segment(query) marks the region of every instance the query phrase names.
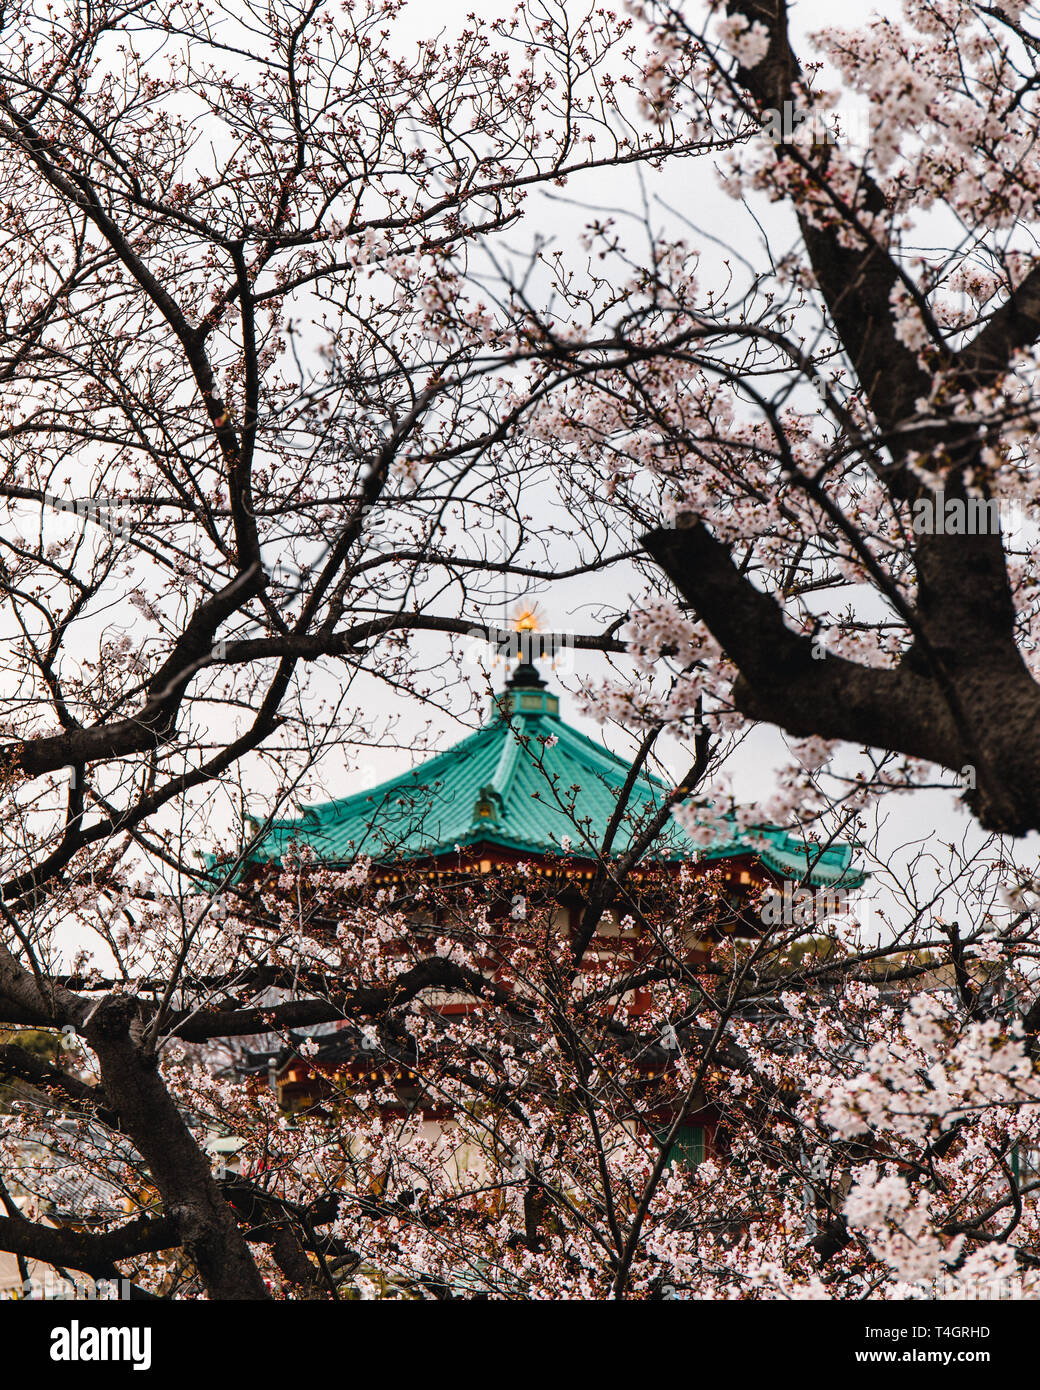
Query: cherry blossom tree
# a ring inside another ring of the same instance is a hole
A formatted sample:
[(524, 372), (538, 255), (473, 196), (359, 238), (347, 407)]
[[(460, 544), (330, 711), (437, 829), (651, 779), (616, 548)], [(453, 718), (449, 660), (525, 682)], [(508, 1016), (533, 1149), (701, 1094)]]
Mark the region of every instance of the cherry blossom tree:
[[(669, 665), (679, 680), (663, 704), (643, 684), (617, 681), (601, 691), (600, 707), (638, 722), (649, 713), (719, 732), (750, 718), (775, 724), (799, 741), (769, 812), (809, 823), (829, 805), (856, 814), (886, 790), (928, 785), (946, 768), (983, 827), (1016, 836), (1038, 827), (1031, 749), (1035, 736), (1034, 413), (1033, 88), (1037, 45), (1027, 7), (915, 3), (851, 29), (795, 34), (788, 5), (640, 5), (657, 41), (644, 90), (648, 117), (683, 136), (695, 129), (734, 141), (719, 170), (726, 193), (754, 213), (764, 255), (735, 251), (721, 265), (691, 210), (688, 237), (646, 218), (650, 255), (632, 254), (619, 218), (596, 217), (587, 233), (599, 267), (574, 301), (572, 335), (599, 366), (544, 403), (532, 427), (574, 477), (589, 466), (589, 499), (608, 489), (679, 596), (664, 594), (651, 571), (629, 634), (646, 672)], [(1037, 1017), (1029, 917), (1023, 930), (982, 947), (1026, 967), (1016, 991), (979, 988), (965, 965), (957, 927), (939, 922), (950, 989), (895, 1001), (845, 977), (839, 1005), (786, 996), (805, 1032), (794, 1063), (744, 1034), (775, 1083), (799, 1076), (780, 1136), (744, 1127), (731, 1200), (745, 1214), (747, 1172), (755, 1172), (762, 1206), (712, 1288), (733, 1291), (736, 1276), (803, 1296), (869, 1296), (971, 1271), (1030, 1267), (1033, 1242), (1010, 1130), (995, 1144), (992, 1123), (1029, 1126)], [(988, 1102), (970, 1093), (982, 1049), (1004, 1076)], [(833, 759), (849, 743), (875, 750), (853, 776)], [(723, 1208), (726, 1171), (710, 1163), (702, 1173)], [(977, 924), (982, 902), (970, 889), (962, 907)], [(798, 1199), (820, 1233), (808, 1242)]]
[[(853, 902), (787, 915), (764, 927), (769, 889), (735, 898), (724, 868), (634, 870), (607, 847), (602, 883), (579, 889), (583, 908), (561, 932), (557, 885), (526, 863), (496, 874), (379, 873), (364, 860), (345, 874), (303, 854), (192, 902), (195, 934), (164, 1024), (157, 1079), (201, 1153), (208, 1133), (232, 1139), (236, 1172), (211, 1154), (214, 1183), (271, 1295), (288, 1298), (899, 1298), (1032, 1289), (1036, 1259), (1040, 1084), (1035, 1074), (1036, 902), (1000, 898), (996, 860), (983, 854), (955, 866), (962, 923), (990, 905), (968, 930), (907, 899), (888, 940), (866, 943)], [(125, 1137), (105, 1070), (105, 1042), (70, 1029), (64, 1066), (30, 1054), (14, 1034), (0, 1062), (26, 1089), (4, 1125), (0, 1149), (29, 1205), (0, 1226), (6, 1248), (99, 1278), (127, 1277), (142, 1294), (194, 1298), (207, 1285), (197, 1250), (166, 1211), (165, 1166)], [(175, 903), (127, 903), (126, 970), (168, 936)], [(165, 980), (141, 982), (135, 995), (97, 973), (59, 986), (86, 994), (104, 1014), (123, 1000), (149, 1020)], [(304, 1096), (285, 1113), (268, 1081), (266, 1058), (276, 1053), (308, 1072)], [(67, 1202), (70, 1188), (91, 1232), (32, 1219)], [(675, 1150), (691, 1123), (711, 1134), (700, 1155)], [(104, 905), (81, 903), (84, 928), (105, 919)]]
[[(451, 681), (433, 681), (405, 640), (422, 632), (464, 636), (487, 618), (487, 594), (503, 577), (553, 575), (561, 557), (518, 560), (516, 539), (498, 545), (506, 519), (530, 529), (520, 495), (523, 449), (505, 466), (505, 443), (528, 402), (508, 385), (511, 366), (527, 353), (522, 303), (483, 285), (473, 269), (489, 244), (517, 222), (530, 189), (661, 154), (670, 141), (631, 124), (618, 97), (639, 72), (626, 46), (629, 21), (591, 10), (583, 19), (540, 3), (494, 25), (470, 19), (450, 38), (415, 37), (400, 3), (69, 5), (58, 12), (28, 0), (0, 13), (0, 147), (4, 164), (3, 324), (0, 328), (0, 596), (5, 624), (2, 844), (0, 848), (0, 1021), (83, 1039), (97, 1065), (97, 1089), (82, 1091), (68, 1070), (8, 1052), (7, 1067), (88, 1101), (146, 1164), (156, 1204), (124, 1230), (98, 1237), (25, 1224), (12, 1203), (3, 1231), (7, 1249), (91, 1271), (140, 1250), (184, 1248), (210, 1297), (263, 1297), (266, 1288), (240, 1228), (162, 1075), (158, 1060), (189, 973), (212, 977), (193, 1009), (223, 999), (222, 979), (264, 968), (262, 960), (204, 945), (213, 902), (199, 899), (197, 850), (213, 848), (267, 786), (273, 811), (322, 750), (357, 750), (386, 733), (348, 693), (360, 676), (429, 699)], [(100, 902), (105, 989), (92, 989), (90, 950), (70, 971), (59, 939)], [(604, 559), (576, 546), (568, 568), (581, 575)], [(589, 632), (578, 645), (621, 649), (613, 633)]]
[[(914, 949), (864, 949), (853, 912), (780, 926), (749, 940), (731, 935), (734, 909), (721, 873), (674, 878), (655, 894), (630, 882), (614, 901), (616, 935), (601, 934), (579, 959), (580, 936), (562, 940), (524, 865), (513, 878), (476, 882), (436, 915), (440, 890), (420, 881), (395, 889), (396, 931), (380, 888), (354, 919), (335, 908), (336, 876), (284, 873), (283, 907), (322, 953), (322, 921), (338, 922), (338, 942), (378, 988), (399, 981), (363, 1035), (367, 1089), (312, 1040), (308, 1048), (323, 1089), (289, 1137), (261, 1138), (243, 1113), (241, 1133), (283, 1159), (271, 1179), (301, 1200), (320, 1173), (338, 1196), (333, 1226), (348, 1289), (363, 1296), (547, 1298), (569, 1297), (896, 1298), (1035, 1291), (1038, 1104), (1035, 1045), (1020, 1021), (1036, 950), (1029, 915), (1007, 907), (999, 927), (953, 947), (929, 919), (903, 937)], [(411, 993), (416, 969), (435, 962), (442, 984), (475, 1002), (463, 1013), (446, 1017), (442, 1000)], [(695, 1167), (676, 1159), (673, 1142), (691, 1116), (712, 1121), (710, 1152)], [(527, 879), (530, 907), (504, 931), (493, 907), (513, 901)], [(407, 926), (420, 902), (439, 925), (427, 935)], [(693, 930), (716, 942), (691, 950)], [(294, 1186), (302, 1144), (306, 1181)], [(423, 1118), (442, 1114), (433, 1135)]]
[[(469, 19), (454, 39), (416, 40), (397, 1), (326, 6), (12, 6), (0, 13), (0, 130), (6, 179), (0, 394), (0, 600), (6, 623), (0, 874), (0, 1060), (7, 1096), (0, 1139), (0, 1250), (168, 1298), (904, 1297), (1015, 1277), (1029, 1291), (1037, 1259), (1037, 899), (998, 836), (1037, 828), (1029, 520), (1009, 524), (1000, 507), (1032, 501), (1034, 51), (1026, 7), (908, 3), (903, 17), (825, 33), (798, 58), (784, 5), (643, 4), (627, 16), (534, 3), (496, 24)], [(450, 886), (407, 872), (392, 893), (364, 861), (336, 872), (303, 858), (265, 876), (253, 864), (268, 822), (303, 784), (336, 779), (368, 744), (392, 739), (383, 693), (445, 705), (465, 641), (496, 611), (503, 582), (548, 584), (594, 576), (601, 620), (573, 645), (616, 658), (621, 678), (587, 686), (588, 710), (637, 732), (633, 780), (674, 734), (688, 757), (654, 815), (633, 825), (624, 788), (566, 933), (530, 866)], [(726, 762), (751, 719), (775, 723), (799, 740), (772, 802), (732, 813), (747, 836), (768, 816), (803, 827), (807, 876), (830, 840), (854, 837), (891, 894), (873, 938), (847, 902), (789, 920), (692, 866), (653, 885), (643, 863), (675, 815), (706, 845), (727, 802)], [(797, 245), (722, 269), (646, 210), (650, 253), (628, 249), (616, 214), (595, 213), (579, 256), (520, 241), (525, 201), (598, 169), (686, 170), (705, 154), (735, 199), (792, 213)], [(935, 765), (953, 771), (990, 841), (890, 863), (867, 818), (878, 794), (928, 783)], [(298, 1053), (317, 1094), (291, 1116), (245, 1063), (263, 1049)], [(700, 1163), (675, 1158), (682, 1127), (702, 1120), (712, 1136)], [(853, 150), (842, 104), (857, 94), (870, 112), (869, 141)], [(838, 741), (875, 750), (847, 775), (833, 757)], [(236, 1140), (237, 1172), (206, 1149), (212, 1132)]]
[(1030, 6), (908, 1), (856, 26), (802, 33), (788, 4), (647, 2), (636, 9), (652, 28), (656, 48), (643, 90), (646, 116), (681, 140), (711, 133), (718, 176), (734, 204), (730, 227), (700, 227), (695, 211), (669, 185), (644, 253), (617, 213), (590, 222), (593, 274), (572, 291), (572, 333), (600, 367), (546, 402), (535, 428), (568, 470), (588, 466), (587, 497), (603, 497), (603, 475), (658, 567), (657, 603), (664, 573), (681, 600), (659, 631), (682, 631), (682, 650), (702, 659), (689, 694), (712, 690), (721, 707), (776, 726), (824, 753), (838, 744), (864, 745), (904, 757), (903, 780), (925, 782), (936, 766), (953, 775), (983, 827), (1018, 836), (1040, 827), (1035, 579), (1037, 267), (1035, 252), (1037, 32)]

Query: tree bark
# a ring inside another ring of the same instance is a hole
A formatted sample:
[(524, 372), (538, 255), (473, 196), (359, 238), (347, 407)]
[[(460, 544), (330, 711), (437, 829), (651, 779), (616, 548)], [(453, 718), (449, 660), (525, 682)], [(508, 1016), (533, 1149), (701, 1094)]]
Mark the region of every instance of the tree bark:
[(100, 1064), (101, 1084), (112, 1108), (119, 1113), (121, 1127), (138, 1148), (162, 1197), (165, 1213), (177, 1229), (179, 1241), (192, 1259), (211, 1300), (264, 1300), (270, 1296), (235, 1217), (221, 1194), (207, 1160), (169, 1094), (158, 1071), (157, 1056), (141, 1048), (132, 1002), (119, 996), (107, 996), (83, 1031)]

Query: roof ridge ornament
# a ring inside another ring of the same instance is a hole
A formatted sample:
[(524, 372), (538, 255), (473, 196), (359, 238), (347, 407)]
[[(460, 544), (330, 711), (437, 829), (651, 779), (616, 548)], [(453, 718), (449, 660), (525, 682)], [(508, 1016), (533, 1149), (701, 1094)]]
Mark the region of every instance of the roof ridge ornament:
[(473, 821), (474, 825), (482, 821), (489, 821), (493, 824), (499, 821), (503, 811), (503, 799), (499, 792), (492, 786), (482, 786), (479, 791), (474, 808)]

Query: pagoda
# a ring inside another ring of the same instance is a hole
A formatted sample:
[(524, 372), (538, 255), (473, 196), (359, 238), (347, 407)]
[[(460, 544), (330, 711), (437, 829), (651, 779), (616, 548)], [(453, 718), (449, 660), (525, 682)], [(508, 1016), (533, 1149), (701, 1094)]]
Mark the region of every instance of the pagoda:
[[(372, 861), (374, 882), (391, 882), (422, 873), (443, 880), (459, 874), (488, 873), (522, 863), (541, 876), (570, 879), (576, 887), (595, 876), (612, 821), (618, 820), (607, 851), (613, 858), (626, 854), (660, 810), (673, 789), (645, 769), (634, 779), (619, 819), (616, 812), (631, 774), (631, 764), (560, 718), (560, 702), (531, 663), (518, 664), (482, 727), (441, 754), (369, 790), (304, 808), (298, 817), (271, 821), (250, 856), (256, 864), (280, 863), (289, 850), (307, 848), (326, 868), (348, 867), (364, 856)], [(791, 881), (810, 889), (857, 888), (865, 876), (853, 866), (853, 847), (845, 844), (817, 845), (778, 827), (758, 826), (741, 833), (732, 812), (721, 816), (711, 811), (711, 824), (717, 828), (707, 844), (696, 844), (675, 819), (669, 817), (631, 869), (635, 882), (668, 866), (715, 866), (725, 879), (746, 889)]]
[[(552, 920), (562, 933), (575, 933), (600, 874), (636, 845), (639, 851), (625, 867), (625, 897), (643, 910), (668, 899), (678, 875), (704, 877), (721, 908), (690, 932), (687, 943), (693, 957), (724, 933), (754, 937), (763, 927), (751, 904), (765, 887), (849, 891), (864, 882), (849, 844), (816, 845), (778, 827), (757, 826), (741, 834), (734, 815), (711, 812), (712, 839), (697, 844), (674, 818), (659, 815), (673, 788), (644, 769), (632, 780), (631, 764), (560, 718), (560, 701), (529, 661), (515, 668), (481, 728), (437, 756), (371, 789), (308, 807), (300, 815), (259, 826), (247, 873), (262, 878), (305, 849), (322, 868), (347, 869), (363, 857), (371, 861), (367, 882), (409, 895), (420, 883), (435, 884), (441, 904), (464, 900), (472, 911), (474, 890), (486, 885), (488, 916), (508, 932), (513, 890), (550, 906)], [(295, 1046), (252, 1058), (251, 1068), (258, 1077), (269, 1072), (284, 1108), (304, 1111), (321, 1099), (314, 1068)], [(362, 1079), (372, 1071), (372, 1056), (362, 1051), (354, 1030), (343, 1024), (320, 1039), (319, 1063)], [(641, 954), (637, 931), (621, 922), (625, 908), (604, 912), (593, 955), (604, 949), (634, 958)], [(713, 1125), (699, 1115), (692, 1131), (702, 1152)], [(387, 1056), (385, 1064), (406, 1082), (411, 1059)], [(432, 925), (427, 906), (415, 918), (420, 935)], [(440, 1010), (447, 1015), (467, 1006), (446, 1000)], [(656, 836), (646, 834), (656, 819), (661, 822)]]

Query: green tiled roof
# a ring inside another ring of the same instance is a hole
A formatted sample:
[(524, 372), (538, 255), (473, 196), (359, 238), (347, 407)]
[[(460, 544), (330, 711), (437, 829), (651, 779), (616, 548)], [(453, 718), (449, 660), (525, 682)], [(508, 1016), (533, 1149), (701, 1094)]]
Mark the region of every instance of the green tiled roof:
[(817, 887), (840, 886), (849, 890), (861, 886), (867, 875), (853, 865), (854, 847), (847, 844), (831, 845), (824, 849), (796, 834), (772, 826), (759, 826), (741, 836), (734, 816), (730, 813), (722, 819), (728, 830), (706, 848), (695, 848), (695, 856), (701, 861), (733, 857), (750, 853), (756, 855), (762, 863), (781, 876)]
[[(595, 858), (629, 771), (629, 764), (559, 718), (557, 697), (545, 689), (531, 666), (517, 670), (488, 723), (468, 737), (415, 769), (368, 790), (306, 808), (299, 818), (274, 821), (252, 857), (277, 862), (291, 845), (311, 847), (318, 858), (332, 864), (347, 864), (362, 854), (380, 862), (444, 855), (483, 844), (539, 855), (569, 853), (578, 857)], [(733, 817), (724, 818), (725, 831), (710, 846), (695, 845), (675, 821), (669, 819), (648, 858), (676, 861), (755, 855), (779, 874), (815, 885), (859, 886), (864, 875), (852, 867), (852, 847), (845, 845), (820, 850), (783, 830), (765, 826), (755, 831), (755, 844), (739, 837)], [(614, 855), (622, 853), (669, 792), (665, 782), (644, 772), (637, 780), (611, 848)]]

